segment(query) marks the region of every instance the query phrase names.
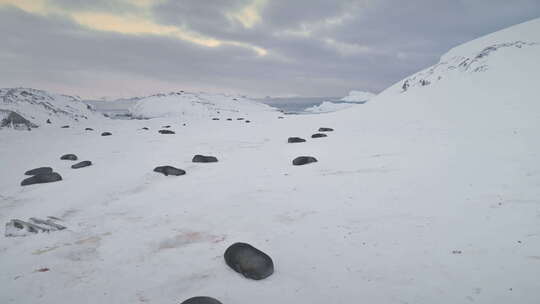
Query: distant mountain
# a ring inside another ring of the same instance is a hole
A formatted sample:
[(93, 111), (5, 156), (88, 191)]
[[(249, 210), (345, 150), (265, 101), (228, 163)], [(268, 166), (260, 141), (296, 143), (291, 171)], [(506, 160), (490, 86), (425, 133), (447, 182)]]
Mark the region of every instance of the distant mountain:
[(77, 97), (50, 93), (42, 90), (27, 88), (5, 88), (0, 90), (0, 127), (13, 127), (19, 129), (25, 129), (38, 127), (47, 124), (67, 124), (79, 121), (83, 121), (96, 116), (89, 106), (84, 103)]
[(371, 99), (377, 95), (370, 92), (361, 91), (357, 91), (353, 90), (354, 91), (350, 91), (348, 96), (343, 97), (340, 101), (346, 102), (361, 103), (365, 103), (367, 102)]

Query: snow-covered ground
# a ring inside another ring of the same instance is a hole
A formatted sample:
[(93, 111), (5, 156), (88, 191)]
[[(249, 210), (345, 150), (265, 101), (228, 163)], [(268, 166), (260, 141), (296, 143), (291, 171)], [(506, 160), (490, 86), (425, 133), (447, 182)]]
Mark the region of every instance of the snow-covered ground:
[[(364, 105), (333, 113), (279, 117), (277, 111), (242, 112), (249, 123), (239, 120), (227, 121), (228, 111), (217, 122), (203, 115), (165, 116), (166, 107), (137, 106), (137, 114), (158, 118), (147, 120), (105, 120), (93, 125), (82, 121), (66, 130), (53, 125), (26, 132), (7, 129), (0, 130), (0, 159), (4, 173), (0, 175), (0, 223), (15, 218), (54, 216), (63, 219), (64, 231), (14, 238), (0, 237), (0, 303), (179, 303), (190, 296), (209, 295), (225, 303), (352, 303), (540, 303), (540, 239), (540, 108), (537, 81), (540, 75), (540, 23), (538, 19), (453, 49), (429, 75), (430, 84), (421, 85), (425, 71), (399, 82)], [(225, 249), (236, 241), (248, 242), (273, 257), (276, 273), (261, 282), (248, 280), (229, 269), (222, 260)], [(50, 165), (65, 179), (56, 183), (19, 187), (25, 170)], [(59, 156), (69, 152), (94, 162), (94, 166), (73, 171)], [(159, 165), (171, 165), (187, 170), (186, 176), (166, 177), (151, 171)], [(446, 58), (476, 58), (482, 69), (462, 69)], [(194, 154), (217, 155), (219, 163), (198, 165), (190, 161)], [(292, 158), (302, 155), (315, 156), (318, 163), (297, 167), (291, 165)], [(319, 127), (334, 127), (327, 138), (310, 139)], [(518, 41), (525, 43), (486, 52), (487, 47)], [(306, 143), (287, 144), (288, 136), (306, 137)], [(162, 125), (171, 125), (174, 135), (157, 134)], [(100, 131), (111, 131), (113, 136), (99, 137)], [(93, 127), (97, 131), (85, 132), (84, 127)]]

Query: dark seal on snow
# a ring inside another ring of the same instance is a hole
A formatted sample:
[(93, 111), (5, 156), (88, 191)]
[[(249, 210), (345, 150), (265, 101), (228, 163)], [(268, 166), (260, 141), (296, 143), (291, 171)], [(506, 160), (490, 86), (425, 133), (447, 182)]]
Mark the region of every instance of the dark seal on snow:
[(61, 160), (68, 160), (75, 161), (79, 158), (74, 154), (66, 154), (60, 157)]
[(227, 121), (232, 121), (232, 118), (227, 118)]
[(318, 161), (316, 158), (309, 156), (301, 156), (296, 158), (295, 158), (292, 163), (296, 166), (304, 165), (317, 162)]
[(215, 121), (220, 120), (219, 118), (213, 118), (211, 119)]
[(228, 248), (225, 253), (224, 256), (226, 264), (234, 270), (248, 278), (256, 280), (260, 280), (272, 275), (274, 271), (274, 267), (272, 259), (265, 253), (246, 243), (235, 243)]
[(175, 134), (175, 132), (171, 130), (159, 130), (158, 132), (161, 134)]
[(302, 138), (298, 137), (289, 137), (288, 139), (288, 143), (299, 143), (306, 142), (306, 140)]
[(213, 156), (195, 155), (192, 160), (192, 162), (199, 163), (207, 163), (218, 162), (218, 160), (217, 158)]
[(103, 136), (110, 136), (113, 134), (109, 132), (104, 132), (100, 135)]
[(34, 175), (45, 174), (49, 174), (53, 172), (53, 169), (50, 167), (41, 167), (37, 168), (34, 169), (30, 170), (29, 170), (25, 172), (25, 175)]
[(94, 129), (92, 128), (87, 127), (86, 129), (85, 127), (85, 131), (94, 131)]
[(61, 128), (70, 128), (70, 126), (68, 125), (63, 125), (65, 126), (61, 126)]
[(55, 172), (51, 172), (53, 173), (48, 173), (35, 175), (26, 179), (25, 179), (21, 182), (21, 186), (25, 186), (35, 184), (45, 183), (49, 183), (58, 181), (62, 181), (62, 177), (57, 173)]
[(83, 161), (81, 162), (80, 162), (71, 166), (72, 169), (77, 169), (87, 167), (92, 165), (92, 162), (90, 161)]
[(147, 127), (143, 127), (142, 130), (149, 130), (149, 128)]
[(322, 133), (318, 133), (314, 134), (310, 137), (315, 138), (320, 138), (327, 137), (327, 135)]
[(330, 132), (334, 131), (334, 129), (325, 127), (320, 127), (322, 128), (319, 128), (318, 132)]
[(185, 175), (186, 173), (186, 171), (170, 166), (161, 166), (157, 167), (152, 171), (164, 174), (166, 176), (172, 175), (177, 176)]
[(222, 304), (221, 302), (216, 299), (210, 297), (202, 296), (198, 296), (186, 300), (181, 303), (182, 304)]

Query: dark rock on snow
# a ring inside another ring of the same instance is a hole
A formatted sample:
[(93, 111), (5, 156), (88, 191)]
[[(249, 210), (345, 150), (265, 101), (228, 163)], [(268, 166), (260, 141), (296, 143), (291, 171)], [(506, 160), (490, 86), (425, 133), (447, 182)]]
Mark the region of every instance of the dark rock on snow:
[(75, 161), (79, 158), (74, 154), (66, 154), (60, 157), (61, 160), (68, 160)]
[(260, 280), (272, 275), (274, 271), (274, 267), (272, 259), (265, 253), (246, 243), (235, 243), (228, 248), (225, 253), (224, 256), (226, 264), (234, 270), (248, 278), (256, 280)]
[(104, 132), (100, 135), (103, 136), (110, 136), (113, 134), (109, 132)]
[(152, 171), (164, 174), (166, 176), (172, 175), (177, 176), (185, 175), (186, 173), (186, 171), (170, 166), (161, 166), (157, 167)]
[(310, 137), (315, 138), (320, 138), (327, 137), (327, 135), (322, 133), (318, 133), (314, 134)]
[(51, 120), (49, 119), (47, 119), (46, 122), (47, 124), (51, 124)]
[(334, 129), (325, 127), (320, 127), (322, 128), (319, 128), (318, 132), (330, 132), (334, 131)]
[(182, 304), (222, 304), (221, 302), (216, 299), (210, 297), (202, 296), (197, 296), (199, 297), (194, 297), (186, 300), (181, 303)]
[(158, 132), (161, 134), (175, 134), (175, 132), (171, 130), (159, 130)]
[(29, 170), (25, 172), (25, 175), (34, 175), (45, 174), (49, 174), (53, 172), (53, 169), (50, 167), (41, 167), (37, 168), (34, 169), (30, 170)]
[(58, 173), (54, 172), (50, 173), (48, 173), (35, 175), (26, 179), (25, 179), (21, 182), (21, 186), (25, 186), (34, 184), (47, 183), (59, 181), (63, 180), (62, 179), (62, 178)]
[(72, 169), (77, 169), (87, 167), (92, 165), (92, 162), (90, 161), (83, 161), (81, 162), (80, 162), (71, 166)]
[(293, 165), (297, 166), (301, 165), (305, 165), (311, 163), (317, 162), (317, 159), (313, 157), (309, 156), (302, 156), (295, 158), (293, 161)]
[(298, 137), (289, 137), (288, 139), (288, 143), (299, 143), (306, 142), (306, 140), (302, 138)]
[(218, 160), (216, 157), (212, 156), (195, 155), (192, 160), (192, 162), (199, 163), (207, 163), (218, 162)]

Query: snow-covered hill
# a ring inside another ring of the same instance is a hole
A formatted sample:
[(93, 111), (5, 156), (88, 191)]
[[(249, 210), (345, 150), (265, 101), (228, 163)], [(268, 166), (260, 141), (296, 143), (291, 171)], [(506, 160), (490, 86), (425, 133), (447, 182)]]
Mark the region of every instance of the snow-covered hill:
[(139, 118), (177, 117), (184, 120), (202, 119), (206, 119), (214, 117), (220, 117), (224, 118), (231, 117), (244, 117), (252, 114), (271, 113), (275, 116), (275, 109), (261, 103), (253, 101), (243, 97), (222, 94), (196, 93), (184, 92), (183, 91), (164, 94), (158, 94), (142, 98), (138, 98), (134, 105), (129, 108), (129, 112), (133, 118)]
[(80, 121), (84, 121), (96, 117), (92, 110), (77, 97), (49, 93), (45, 91), (28, 88), (5, 88), (0, 90), (0, 111), (6, 113), (15, 112), (30, 123), (24, 124), (33, 127), (49, 124), (47, 121), (54, 125), (74, 123)]
[[(180, 303), (191, 296), (212, 296), (225, 303), (409, 303), (507, 303), (536, 304), (540, 302), (540, 161), (540, 107), (537, 81), (540, 77), (540, 18), (454, 48), (439, 64), (395, 84), (365, 104), (337, 112), (318, 115), (290, 115), (278, 120), (275, 115), (262, 115), (254, 122), (201, 119), (185, 125), (175, 117), (190, 110), (165, 96), (163, 107), (144, 104), (134, 111), (151, 120), (107, 120), (94, 128), (112, 132), (112, 136), (102, 137), (97, 133), (72, 129), (40, 128), (32, 132), (0, 132), (0, 158), (5, 174), (0, 174), (0, 223), (21, 219), (55, 217), (67, 229), (24, 237), (0, 237), (0, 303)], [(275, 273), (262, 281), (250, 281), (230, 269), (223, 260), (224, 251), (235, 242), (248, 242), (273, 257)], [(20, 187), (25, 170), (50, 165), (64, 180), (55, 183)], [(71, 170), (71, 162), (58, 159), (67, 152), (92, 161), (91, 167)], [(153, 172), (155, 166), (172, 165), (186, 170), (184, 176), (164, 176)], [(203, 164), (190, 161), (194, 154), (216, 155), (220, 162)], [(318, 162), (303, 166), (292, 166), (291, 161), (301, 155), (314, 156)], [(321, 127), (333, 128), (328, 137), (310, 138)], [(166, 123), (177, 134), (165, 135), (157, 133)], [(288, 144), (287, 138), (293, 136), (305, 138), (307, 142)], [(505, 45), (485, 56), (477, 57), (494, 45)], [(205, 115), (215, 115), (216, 107), (211, 104)], [(468, 69), (458, 67), (468, 57)], [(403, 91), (405, 80), (411, 85)], [(422, 86), (420, 79), (431, 82)]]
[[(497, 69), (494, 73), (502, 77), (506, 73), (505, 69), (521, 71), (522, 65), (530, 64), (534, 67), (537, 67), (538, 61), (535, 56), (540, 52), (540, 35), (538, 32), (538, 20), (534, 20), (522, 25), (515, 26), (470, 42), (457, 47), (442, 56), (439, 63), (412, 76), (400, 82), (400, 90), (406, 91), (419, 87), (429, 86), (442, 81), (450, 81), (454, 78), (473, 77), (473, 74), (479, 73), (483, 73), (491, 69)], [(516, 57), (516, 62), (507, 60), (510, 57)], [(490, 76), (480, 76), (485, 78)], [(526, 70), (530, 68), (524, 67)]]

